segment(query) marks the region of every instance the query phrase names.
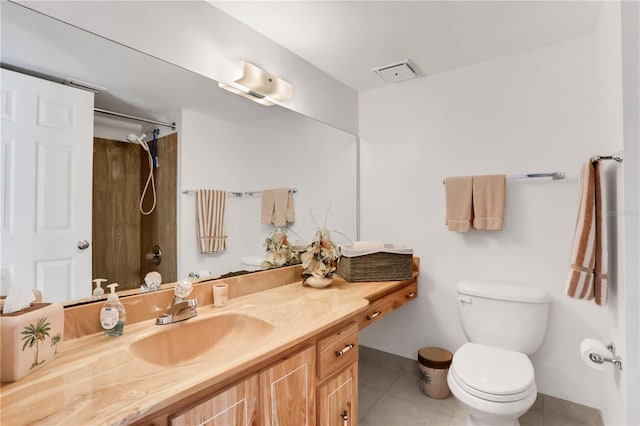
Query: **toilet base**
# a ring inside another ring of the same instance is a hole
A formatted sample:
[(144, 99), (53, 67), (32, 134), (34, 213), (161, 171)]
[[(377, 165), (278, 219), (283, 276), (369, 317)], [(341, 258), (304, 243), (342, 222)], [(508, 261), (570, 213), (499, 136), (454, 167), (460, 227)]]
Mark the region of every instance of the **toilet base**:
[(501, 419), (504, 421), (499, 421), (495, 418), (489, 421), (479, 418), (473, 416), (468, 413), (466, 425), (469, 426), (520, 426), (518, 419)]

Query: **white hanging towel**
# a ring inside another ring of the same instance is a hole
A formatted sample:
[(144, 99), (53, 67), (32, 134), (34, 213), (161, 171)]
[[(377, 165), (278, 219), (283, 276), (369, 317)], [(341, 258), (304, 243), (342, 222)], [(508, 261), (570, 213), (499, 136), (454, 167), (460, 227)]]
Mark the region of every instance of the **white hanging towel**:
[(580, 182), (580, 198), (578, 216), (576, 224), (571, 262), (567, 285), (567, 293), (570, 297), (588, 300), (594, 299), (595, 303), (602, 306), (606, 305), (608, 300), (608, 260), (606, 219), (604, 209), (606, 205), (606, 195), (600, 173), (599, 162), (592, 162), (590, 158), (582, 167)]
[(220, 190), (211, 190), (199, 189), (196, 194), (197, 212), (197, 228), (199, 249), (200, 253), (212, 253), (222, 251), (226, 249), (226, 240), (227, 238), (225, 226), (226, 191)]

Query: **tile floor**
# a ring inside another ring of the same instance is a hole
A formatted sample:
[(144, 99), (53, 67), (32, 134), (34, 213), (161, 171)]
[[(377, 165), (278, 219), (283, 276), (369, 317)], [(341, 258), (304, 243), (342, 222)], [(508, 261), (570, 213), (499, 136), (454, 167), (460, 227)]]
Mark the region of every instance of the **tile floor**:
[[(360, 346), (359, 377), (358, 426), (411, 426), (415, 425), (436, 426), (466, 426), (466, 415), (453, 397), (441, 400), (432, 399), (423, 394), (419, 388), (415, 361)], [(598, 410), (540, 394), (532, 409), (519, 419), (521, 426), (602, 426), (602, 420)]]

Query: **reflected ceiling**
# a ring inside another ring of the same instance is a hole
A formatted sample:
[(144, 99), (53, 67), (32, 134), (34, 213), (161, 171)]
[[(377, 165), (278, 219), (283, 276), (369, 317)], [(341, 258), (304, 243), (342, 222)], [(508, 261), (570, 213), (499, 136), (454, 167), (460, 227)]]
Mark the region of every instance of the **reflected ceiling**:
[[(248, 101), (219, 89), (215, 81), (165, 62), (162, 66), (158, 66), (158, 59), (91, 34), (18, 5), (3, 1), (1, 7), (2, 22), (1, 31), (1, 59), (4, 66), (51, 76), (58, 81), (73, 77), (108, 89), (96, 95), (95, 107), (162, 121), (175, 121), (181, 109), (192, 109), (213, 115), (232, 122), (255, 120), (284, 111), (280, 106), (265, 107)], [(210, 91), (201, 89), (210, 86)]]

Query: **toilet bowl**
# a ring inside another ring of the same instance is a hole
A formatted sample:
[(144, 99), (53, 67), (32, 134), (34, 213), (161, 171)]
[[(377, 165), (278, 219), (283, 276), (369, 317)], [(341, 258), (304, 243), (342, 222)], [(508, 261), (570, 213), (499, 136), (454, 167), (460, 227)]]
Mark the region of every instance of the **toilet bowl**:
[(471, 426), (519, 426), (518, 418), (529, 410), (537, 398), (534, 369), (527, 355), (535, 352), (542, 342), (546, 330), (549, 296), (544, 290), (535, 287), (470, 281), (462, 281), (457, 286), (460, 317), (463, 329), (470, 342), (462, 345), (455, 353), (447, 377), (447, 382), (452, 393), (468, 414), (467, 424)]
[(537, 393), (533, 367), (527, 356), (521, 353), (473, 343), (465, 343), (456, 353), (447, 377), (447, 382), (452, 393), (468, 414), (468, 425), (478, 426), (485, 425), (497, 426), (518, 425), (517, 418), (526, 413), (535, 401)]

